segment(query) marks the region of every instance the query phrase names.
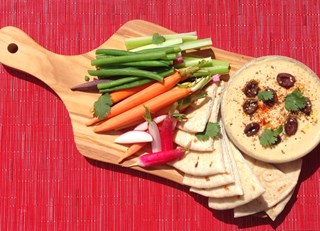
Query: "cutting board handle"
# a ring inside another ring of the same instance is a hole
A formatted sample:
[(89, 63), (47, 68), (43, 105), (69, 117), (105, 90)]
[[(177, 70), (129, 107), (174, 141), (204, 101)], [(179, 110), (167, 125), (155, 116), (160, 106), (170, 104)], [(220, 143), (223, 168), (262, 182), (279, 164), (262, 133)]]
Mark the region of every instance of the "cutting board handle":
[(58, 55), (52, 52), (51, 52), (40, 45), (34, 41), (31, 37), (21, 30), (15, 27), (9, 26), (0, 29), (0, 62), (5, 65), (13, 68), (30, 74), (40, 79), (49, 85), (55, 80), (51, 74), (52, 63), (51, 65), (50, 59), (54, 59)]

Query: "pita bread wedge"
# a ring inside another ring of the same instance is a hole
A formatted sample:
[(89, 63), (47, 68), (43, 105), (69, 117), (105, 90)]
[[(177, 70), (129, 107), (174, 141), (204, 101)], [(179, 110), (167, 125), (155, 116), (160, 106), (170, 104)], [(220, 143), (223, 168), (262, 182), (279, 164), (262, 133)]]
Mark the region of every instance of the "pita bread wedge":
[(217, 89), (215, 93), (215, 98), (212, 109), (212, 112), (209, 118), (209, 121), (215, 123), (219, 121), (218, 117), (220, 109), (221, 99), (222, 101), (222, 95), (226, 85), (226, 83), (222, 81)]
[(231, 209), (240, 206), (249, 202), (255, 199), (264, 193), (265, 189), (263, 187), (260, 183), (258, 179), (253, 173), (252, 169), (251, 169), (242, 155), (238, 149), (234, 148), (233, 151), (235, 161), (239, 172), (240, 180), (243, 192), (243, 195), (230, 197), (220, 198), (209, 198), (208, 204), (210, 208), (220, 210)]
[(229, 184), (234, 182), (234, 175), (232, 170), (231, 161), (229, 154), (230, 153), (222, 152), (223, 156), (223, 159), (225, 167), (225, 172), (221, 174), (218, 174), (210, 176), (202, 177), (185, 174), (183, 180), (183, 184), (196, 188), (200, 188), (201, 189), (218, 187)]
[(214, 140), (214, 151), (203, 152), (191, 151), (187, 152), (185, 156), (181, 160), (176, 161), (169, 164), (177, 169), (178, 169), (186, 174), (189, 174), (195, 176), (208, 176), (225, 172), (225, 167), (223, 159), (221, 139)]
[(237, 167), (234, 159), (233, 148), (235, 148), (230, 146), (232, 145), (230, 142), (226, 136), (226, 135), (223, 129), (222, 128), (224, 153), (228, 153), (230, 157), (232, 169), (232, 171), (234, 175), (234, 182), (230, 184), (214, 188), (208, 189), (201, 189), (190, 187), (190, 191), (197, 193), (204, 196), (217, 198), (230, 197), (234, 196), (243, 195), (243, 192)]
[[(213, 145), (214, 141), (211, 139), (206, 140), (208, 141), (199, 141), (195, 135), (195, 132), (187, 132), (180, 129), (177, 129), (177, 130), (174, 137), (174, 142), (180, 146), (184, 147), (188, 147), (191, 150), (203, 152), (209, 151), (213, 151)], [(220, 85), (217, 87), (213, 104), (211, 112), (209, 119), (209, 121), (214, 123), (218, 121), (218, 117), (221, 99), (222, 97), (222, 92), (226, 84), (227, 83), (221, 82), (220, 81)]]
[(195, 133), (204, 131), (209, 118), (210, 117), (215, 98), (215, 93), (217, 88), (217, 84), (212, 84), (207, 87), (205, 91), (206, 93), (206, 97), (198, 99), (189, 106), (184, 113), (187, 117), (189, 119), (185, 120), (187, 121), (179, 122), (177, 128), (183, 130), (187, 132)]
[(271, 208), (265, 211), (268, 216), (269, 217), (274, 221), (278, 216), (284, 209), (287, 204), (290, 200), (294, 192), (294, 190), (292, 190), (284, 199), (277, 204)]
[[(284, 199), (293, 190), (297, 183), (299, 176), (302, 164), (302, 160), (300, 159), (287, 163), (282, 164), (278, 164), (276, 168), (275, 165), (273, 165), (253, 159), (247, 155), (246, 158), (252, 164), (254, 173), (258, 178), (261, 183), (266, 190), (261, 196), (251, 202), (239, 207), (235, 208), (234, 213), (234, 217), (240, 217), (249, 215), (264, 211), (274, 206)], [(281, 168), (285, 172), (280, 171)]]
[(212, 151), (214, 150), (213, 143), (214, 145), (214, 141), (213, 139), (209, 139), (206, 141), (199, 141), (194, 133), (190, 133), (179, 129), (177, 129), (174, 137), (174, 142), (178, 145), (183, 147), (187, 147), (191, 150), (202, 152)]

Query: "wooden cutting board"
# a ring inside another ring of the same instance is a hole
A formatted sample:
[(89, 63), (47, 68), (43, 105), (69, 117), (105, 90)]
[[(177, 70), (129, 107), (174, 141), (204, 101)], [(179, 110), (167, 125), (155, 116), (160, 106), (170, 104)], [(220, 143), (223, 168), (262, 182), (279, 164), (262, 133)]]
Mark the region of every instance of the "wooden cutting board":
[[(49, 51), (37, 43), (25, 33), (19, 29), (14, 27), (5, 27), (0, 30), (0, 61), (3, 65), (28, 73), (41, 80), (54, 90), (63, 102), (70, 116), (75, 142), (78, 149), (81, 154), (89, 158), (109, 163), (116, 164), (119, 157), (126, 149), (126, 146), (115, 144), (113, 141), (119, 133), (110, 133), (105, 135), (97, 134), (92, 131), (92, 127), (88, 127), (83, 124), (91, 118), (89, 110), (100, 94), (77, 92), (70, 91), (71, 87), (84, 82), (84, 77), (87, 73), (87, 69), (92, 69), (90, 62), (95, 56), (94, 50), (87, 53), (73, 56), (66, 56), (57, 54)], [(156, 32), (163, 34), (170, 34), (174, 32), (155, 24), (146, 21), (138, 20), (132, 20), (123, 25), (117, 32), (98, 48), (108, 48), (125, 49), (124, 38), (151, 35)], [(231, 74), (246, 62), (252, 58), (215, 48), (211, 48), (216, 59), (226, 60), (230, 62), (231, 68)], [(149, 173), (182, 184), (183, 175), (180, 172), (168, 166), (158, 166), (160, 167), (149, 169), (145, 169), (138, 167), (134, 167), (135, 169)], [(123, 163), (123, 165), (129, 165), (135, 162), (135, 159)]]

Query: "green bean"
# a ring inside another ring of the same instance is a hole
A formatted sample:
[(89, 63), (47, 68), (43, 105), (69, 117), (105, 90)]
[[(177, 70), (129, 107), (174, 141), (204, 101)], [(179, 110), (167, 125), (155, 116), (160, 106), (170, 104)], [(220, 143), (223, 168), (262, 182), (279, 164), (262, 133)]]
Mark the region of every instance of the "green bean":
[(134, 55), (137, 53), (124, 50), (112, 49), (97, 49), (96, 52), (97, 55), (101, 55), (116, 56), (130, 55)]
[(141, 86), (142, 85), (150, 82), (154, 80), (148, 79), (142, 79), (140, 80), (139, 80), (131, 82), (124, 84), (111, 88), (103, 89), (99, 90), (100, 93), (111, 92), (118, 90), (126, 89), (138, 86)]
[(123, 66), (128, 67), (141, 67), (145, 68), (150, 67), (169, 67), (172, 63), (171, 61), (165, 60), (146, 60), (148, 61), (143, 61), (129, 62), (117, 64), (113, 64), (116, 66), (120, 66), (119, 67)]
[(158, 71), (158, 75), (163, 76), (161, 77), (165, 77), (174, 73), (174, 69), (172, 68), (170, 69), (159, 72)]
[(139, 77), (125, 77), (123, 78), (117, 79), (106, 82), (100, 83), (97, 85), (97, 87), (99, 90), (108, 88), (112, 88), (126, 83), (136, 81), (142, 79)]
[(91, 64), (94, 66), (108, 65), (109, 64), (122, 63), (135, 61), (139, 61), (154, 60), (164, 58), (166, 57), (166, 53), (164, 51), (161, 51), (157, 52), (149, 53), (132, 55), (116, 56), (111, 58), (97, 59), (91, 61)]
[(173, 53), (169, 53), (171, 54), (167, 54), (165, 58), (163, 59), (168, 60), (173, 60), (177, 58), (177, 54)]
[(122, 68), (118, 69), (106, 69), (92, 70), (88, 70), (89, 75), (95, 76), (99, 76), (99, 78), (109, 77), (114, 76), (130, 76), (143, 77), (153, 79), (157, 81), (162, 82), (163, 81), (163, 77), (153, 72), (144, 70), (127, 68)]

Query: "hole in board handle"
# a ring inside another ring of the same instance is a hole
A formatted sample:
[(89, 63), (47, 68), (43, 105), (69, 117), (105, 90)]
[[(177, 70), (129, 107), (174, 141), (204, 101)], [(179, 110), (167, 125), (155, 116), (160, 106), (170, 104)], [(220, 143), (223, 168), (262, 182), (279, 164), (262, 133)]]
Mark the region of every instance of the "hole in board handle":
[(8, 45), (7, 50), (11, 53), (13, 54), (17, 52), (18, 51), (18, 47), (17, 44), (13, 43), (12, 43)]

